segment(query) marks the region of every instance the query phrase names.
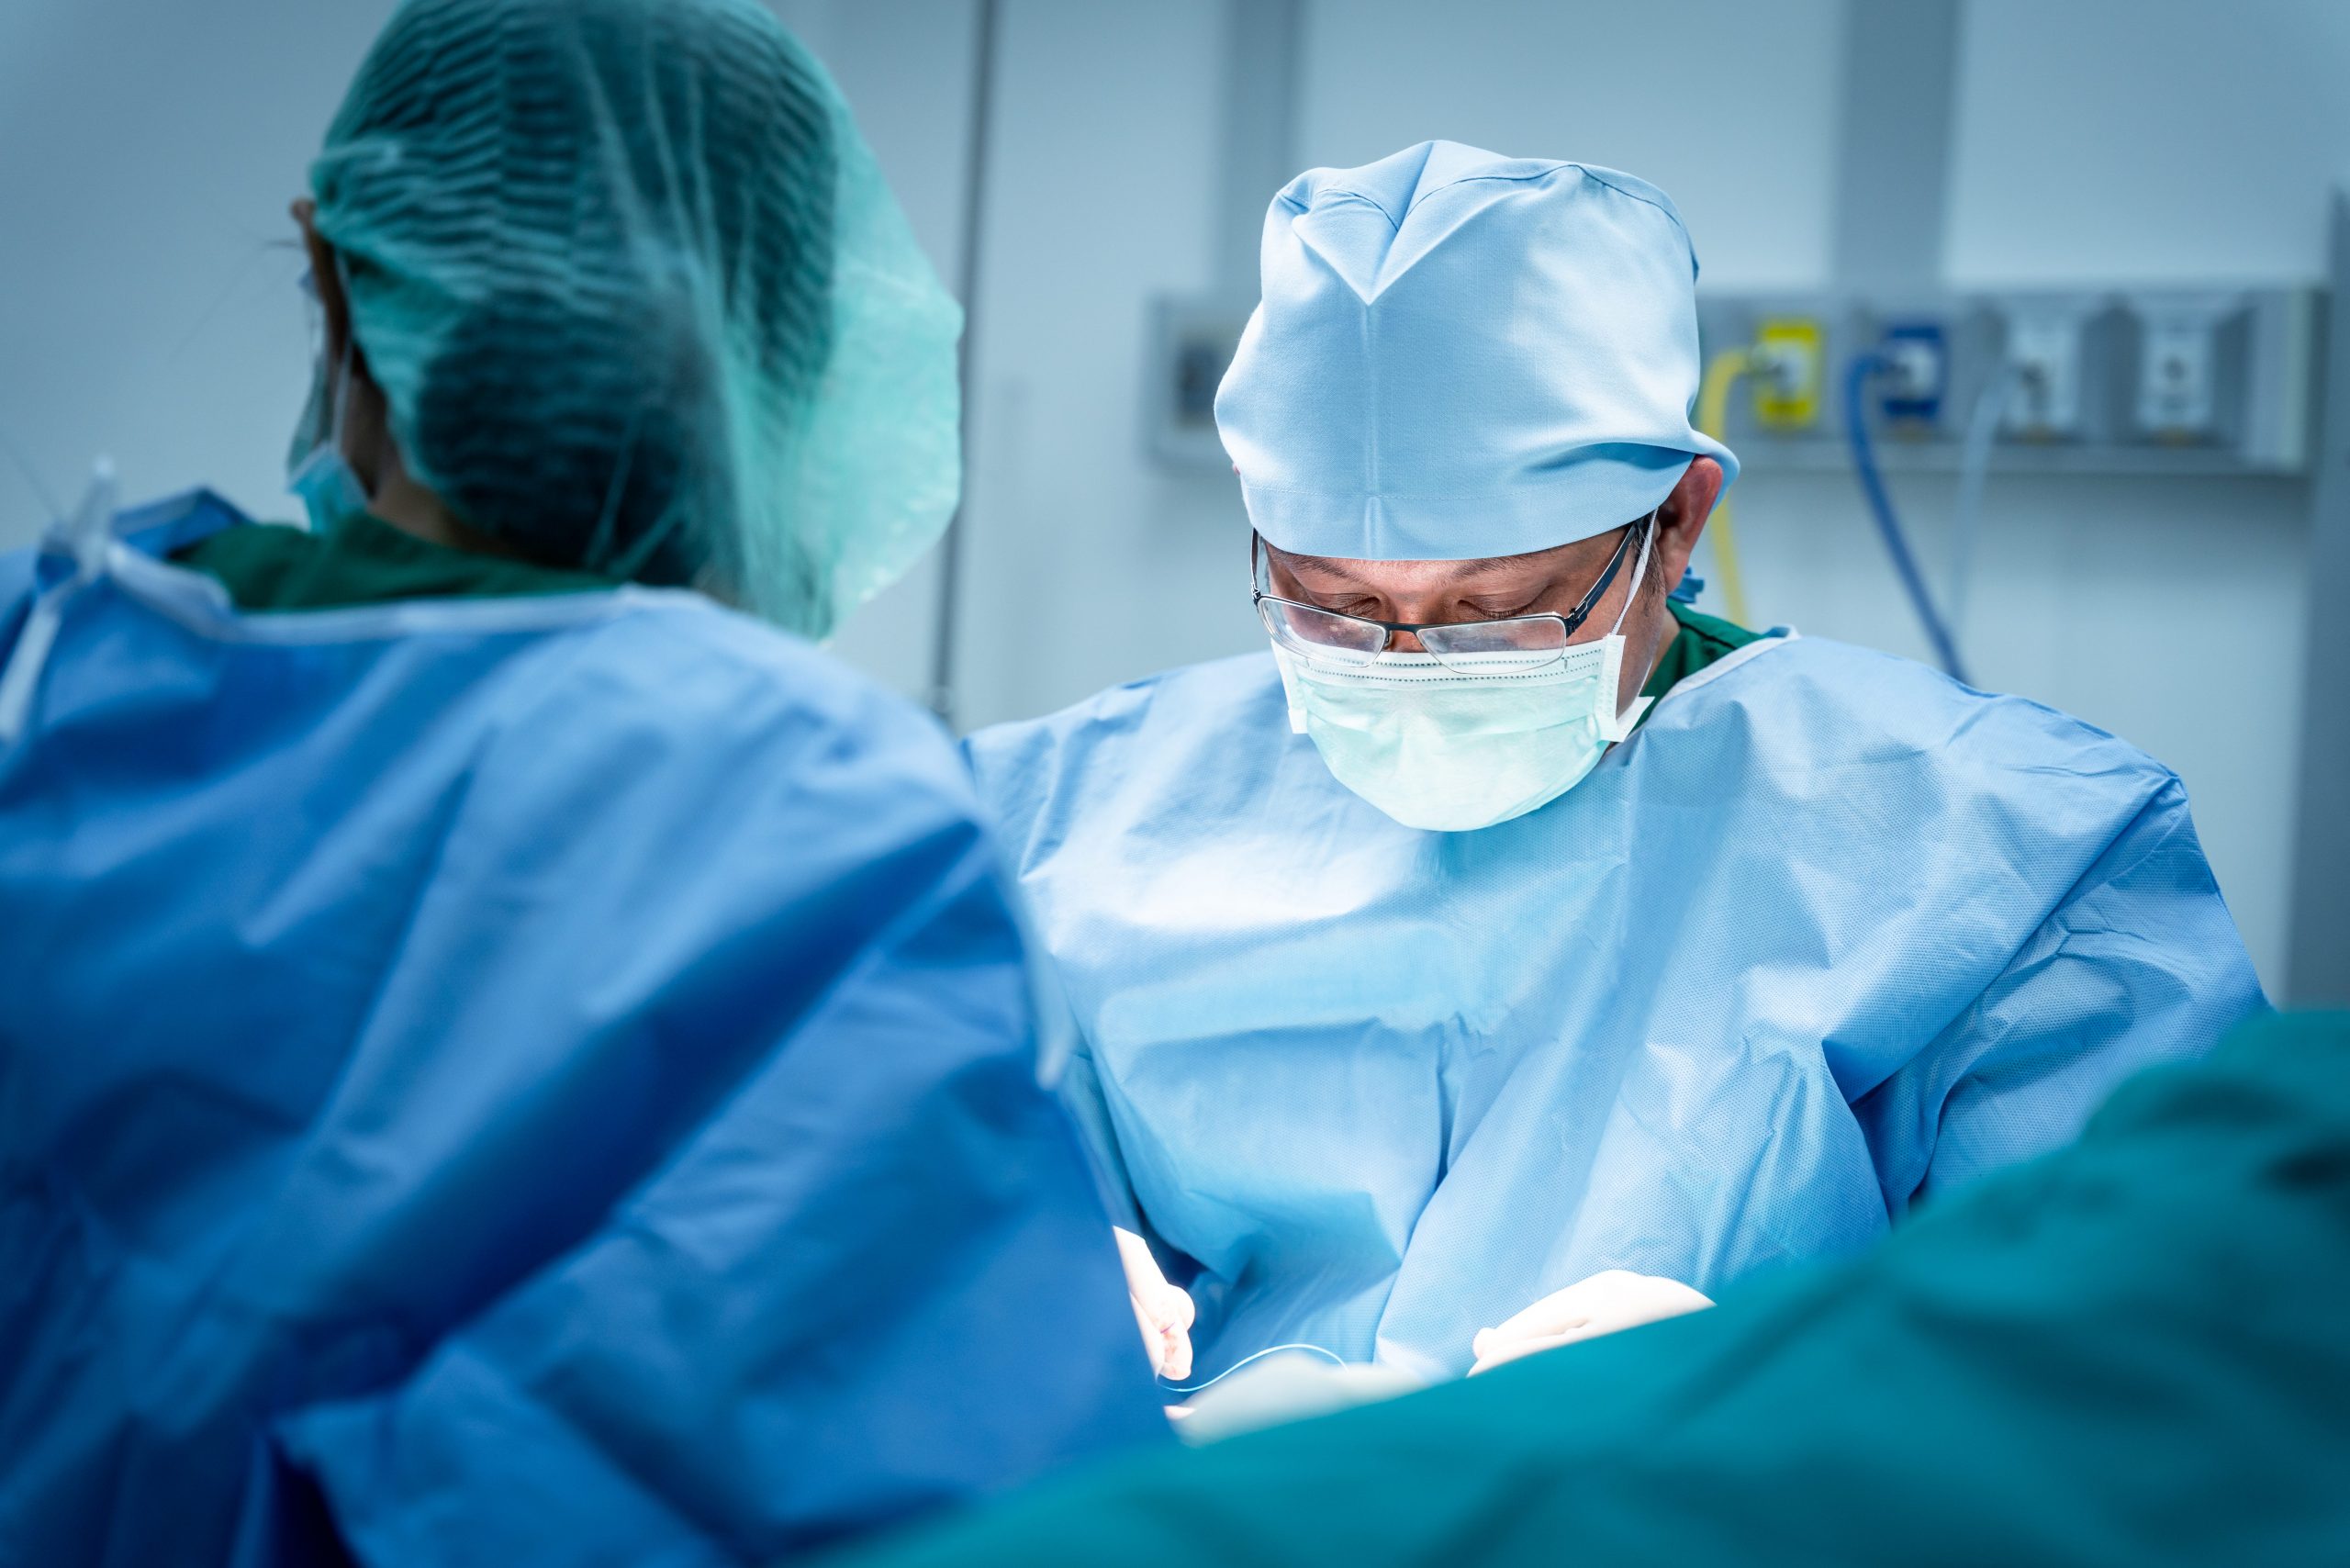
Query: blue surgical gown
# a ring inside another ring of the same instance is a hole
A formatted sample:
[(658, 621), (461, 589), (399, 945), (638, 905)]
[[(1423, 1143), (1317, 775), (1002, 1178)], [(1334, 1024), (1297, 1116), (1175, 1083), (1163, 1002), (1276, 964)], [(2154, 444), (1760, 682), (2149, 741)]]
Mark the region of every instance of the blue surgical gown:
[(1593, 1272), (1617, 1267), (1714, 1288), (1784, 1260), (1858, 1249), (1924, 1195), (2065, 1141), (2114, 1083), (2148, 1062), (2196, 1053), (2266, 1003), (2170, 773), (2117, 739), (2031, 701), (1974, 692), (1915, 664), (1819, 639), (1763, 638), (1682, 680), (1577, 789), (1538, 812), (1473, 834), (1408, 830), (1345, 790), (1291, 726), (1270, 655), (1209, 664), (1112, 690), (1058, 716), (984, 732), (968, 744), (1084, 1039), (1069, 1090), (1155, 1241), (1199, 1301), (1196, 1372), (1212, 1376), (1259, 1349), (1296, 1342), (1434, 1377), (1465, 1369), (1474, 1332)]
[[(0, 1564), (287, 1563), (334, 1561), (333, 1535), (371, 1563), (758, 1562), (1164, 1432), (1086, 1157), (1036, 1071), (1032, 985), (1001, 870), (952, 748), (927, 720), (802, 645), (688, 594), (635, 590), (243, 616), (212, 580), (153, 558), (235, 518), (203, 496), (135, 516), (107, 573), (67, 596), (25, 734), (0, 756)], [(21, 653), (31, 594), (64, 592), (65, 559), (0, 556), (0, 664)]]

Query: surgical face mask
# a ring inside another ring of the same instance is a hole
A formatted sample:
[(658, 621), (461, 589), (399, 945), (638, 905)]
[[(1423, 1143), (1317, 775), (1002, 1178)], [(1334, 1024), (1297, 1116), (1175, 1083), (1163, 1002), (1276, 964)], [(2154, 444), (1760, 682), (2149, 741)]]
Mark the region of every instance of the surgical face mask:
[(330, 364), (324, 352), (322, 329), (310, 393), (287, 455), (287, 488), (302, 501), (313, 532), (328, 533), (368, 509), (369, 498), (343, 453), (343, 440), (354, 347), (349, 336), (338, 363)]
[(1589, 774), (1609, 745), (1625, 738), (1649, 700), (1643, 698), (1618, 712), (1617, 695), (1625, 649), (1622, 625), (1644, 577), (1654, 530), (1651, 523), (1644, 536), (1625, 605), (1606, 636), (1568, 646), (1556, 661), (1530, 671), (1517, 655), (1496, 655), (1490, 669), (1455, 654), (1449, 666), (1424, 654), (1384, 653), (1368, 664), (1337, 665), (1275, 643), (1293, 731), (1308, 735), (1337, 781), (1407, 827), (1452, 832), (1476, 830), (1530, 812), (1562, 795)]

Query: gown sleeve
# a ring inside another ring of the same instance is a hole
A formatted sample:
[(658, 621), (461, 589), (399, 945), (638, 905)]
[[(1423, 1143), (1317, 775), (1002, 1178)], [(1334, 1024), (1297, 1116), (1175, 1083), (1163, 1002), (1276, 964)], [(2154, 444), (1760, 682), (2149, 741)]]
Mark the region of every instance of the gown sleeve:
[(2196, 836), (2183, 786), (2172, 777), (2158, 787), (1974, 1004), (1910, 1063), (1854, 1106), (1875, 1152), (1888, 1208), (1897, 1218), (1915, 1203), (2066, 1143), (2115, 1086), (2144, 1066), (2199, 1056), (2232, 1025), (2266, 1010), (2268, 1003)]

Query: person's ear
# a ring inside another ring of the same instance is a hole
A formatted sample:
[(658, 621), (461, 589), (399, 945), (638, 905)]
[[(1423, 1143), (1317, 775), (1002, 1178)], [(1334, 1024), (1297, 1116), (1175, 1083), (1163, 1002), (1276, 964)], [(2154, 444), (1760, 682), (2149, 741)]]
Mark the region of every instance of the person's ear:
[(332, 247), (316, 231), (315, 221), (316, 203), (308, 196), (297, 198), (291, 204), (290, 212), (300, 230), (316, 295), (322, 310), (325, 330), (325, 352), (330, 364), (341, 361), (349, 342), (349, 302)]
[(1680, 581), (1720, 493), (1724, 477), (1719, 465), (1708, 456), (1695, 456), (1659, 510), (1656, 550), (1661, 563), (1657, 579), (1669, 588)]

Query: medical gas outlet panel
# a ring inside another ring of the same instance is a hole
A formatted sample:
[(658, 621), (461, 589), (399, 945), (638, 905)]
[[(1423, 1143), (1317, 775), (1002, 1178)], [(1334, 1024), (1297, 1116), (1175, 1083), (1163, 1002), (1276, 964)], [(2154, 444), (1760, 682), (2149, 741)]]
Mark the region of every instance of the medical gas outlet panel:
[(2084, 290), (1894, 297), (1699, 295), (1700, 336), (1713, 386), (1707, 411), (1750, 472), (1849, 466), (1848, 420), (1864, 419), (1886, 468), (1958, 469), (1967, 450), (1991, 446), (2000, 470), (2100, 474), (2297, 476), (2309, 471), (2324, 297), (2313, 288), (2248, 288)]

